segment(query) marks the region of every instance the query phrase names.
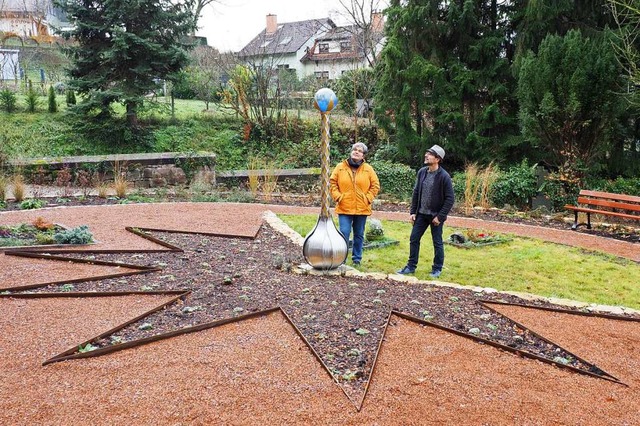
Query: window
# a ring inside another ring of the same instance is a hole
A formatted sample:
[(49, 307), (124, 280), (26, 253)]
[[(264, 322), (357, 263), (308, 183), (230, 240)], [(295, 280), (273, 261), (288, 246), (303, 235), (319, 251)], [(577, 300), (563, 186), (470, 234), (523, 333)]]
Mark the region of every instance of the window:
[(317, 80), (328, 80), (329, 78), (329, 72), (327, 71), (315, 71), (314, 74)]
[(340, 50), (343, 51), (351, 51), (352, 49), (352, 45), (350, 41), (341, 41), (340, 44)]
[(264, 48), (268, 46), (271, 42), (271, 40), (267, 40), (269, 41), (266, 41), (259, 46), (259, 48)]
[(319, 43), (319, 53), (328, 53), (329, 51), (329, 43)]
[(285, 38), (279, 42), (279, 45), (285, 45), (291, 42), (292, 38), (293, 37), (287, 37)]

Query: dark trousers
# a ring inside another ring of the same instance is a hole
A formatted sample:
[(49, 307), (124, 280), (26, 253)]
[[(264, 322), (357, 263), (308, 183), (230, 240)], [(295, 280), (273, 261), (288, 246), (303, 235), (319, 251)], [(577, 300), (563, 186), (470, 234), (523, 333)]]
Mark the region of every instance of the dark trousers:
[(421, 238), (429, 227), (431, 228), (431, 233), (434, 250), (434, 257), (432, 267), (432, 271), (442, 271), (444, 260), (443, 227), (443, 223), (437, 226), (431, 224), (434, 216), (430, 215), (426, 215), (418, 213), (415, 220), (410, 237), (410, 250), (409, 259), (407, 265), (414, 270), (418, 264)]

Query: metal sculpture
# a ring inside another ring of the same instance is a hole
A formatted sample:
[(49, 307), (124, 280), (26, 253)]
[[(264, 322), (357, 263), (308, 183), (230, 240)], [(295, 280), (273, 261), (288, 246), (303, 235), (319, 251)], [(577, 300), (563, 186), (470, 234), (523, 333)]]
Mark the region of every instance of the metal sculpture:
[(329, 176), (329, 149), (330, 129), (328, 115), (337, 104), (338, 100), (334, 92), (327, 88), (322, 88), (316, 92), (314, 99), (314, 106), (321, 114), (321, 211), (317, 222), (313, 230), (306, 236), (303, 246), (303, 254), (307, 263), (315, 269), (326, 270), (336, 269), (345, 262), (348, 252), (348, 242), (336, 227), (332, 219), (329, 207), (330, 199)]

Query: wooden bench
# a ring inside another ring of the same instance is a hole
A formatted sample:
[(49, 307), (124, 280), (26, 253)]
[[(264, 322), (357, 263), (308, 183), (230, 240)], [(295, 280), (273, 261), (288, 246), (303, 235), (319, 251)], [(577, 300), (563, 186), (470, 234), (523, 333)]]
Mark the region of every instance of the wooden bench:
[[(574, 211), (574, 222), (571, 229), (575, 230), (579, 225), (586, 225), (587, 229), (591, 229), (590, 215), (593, 214), (605, 215), (634, 220), (640, 220), (640, 197), (622, 194), (611, 193), (598, 191), (581, 190), (576, 205), (565, 205), (565, 209)], [(578, 223), (578, 212), (587, 213), (587, 223)]]

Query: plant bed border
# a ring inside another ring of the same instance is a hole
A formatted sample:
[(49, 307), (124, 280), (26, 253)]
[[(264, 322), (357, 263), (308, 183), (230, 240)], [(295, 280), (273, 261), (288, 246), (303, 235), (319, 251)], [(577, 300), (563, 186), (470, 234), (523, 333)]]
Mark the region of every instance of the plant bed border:
[(385, 237), (385, 238), (378, 240), (366, 241), (363, 246), (363, 250), (372, 249), (377, 249), (386, 247), (399, 245), (399, 241), (398, 240), (390, 239)]
[[(13, 251), (29, 251), (33, 250), (38, 251), (45, 251), (51, 249), (55, 249), (53, 250), (68, 248), (74, 249), (75, 248), (96, 245), (101, 241), (93, 239), (92, 242), (84, 244), (40, 244), (16, 246), (0, 246), (0, 253), (4, 252)], [(66, 225), (58, 223), (52, 224), (61, 228), (66, 231), (72, 229)]]
[(487, 246), (497, 245), (510, 242), (514, 239), (512, 238), (499, 241), (493, 241), (481, 243), (478, 243), (470, 241), (466, 243), (458, 243), (447, 240), (445, 243), (459, 248), (469, 249), (480, 248)]

